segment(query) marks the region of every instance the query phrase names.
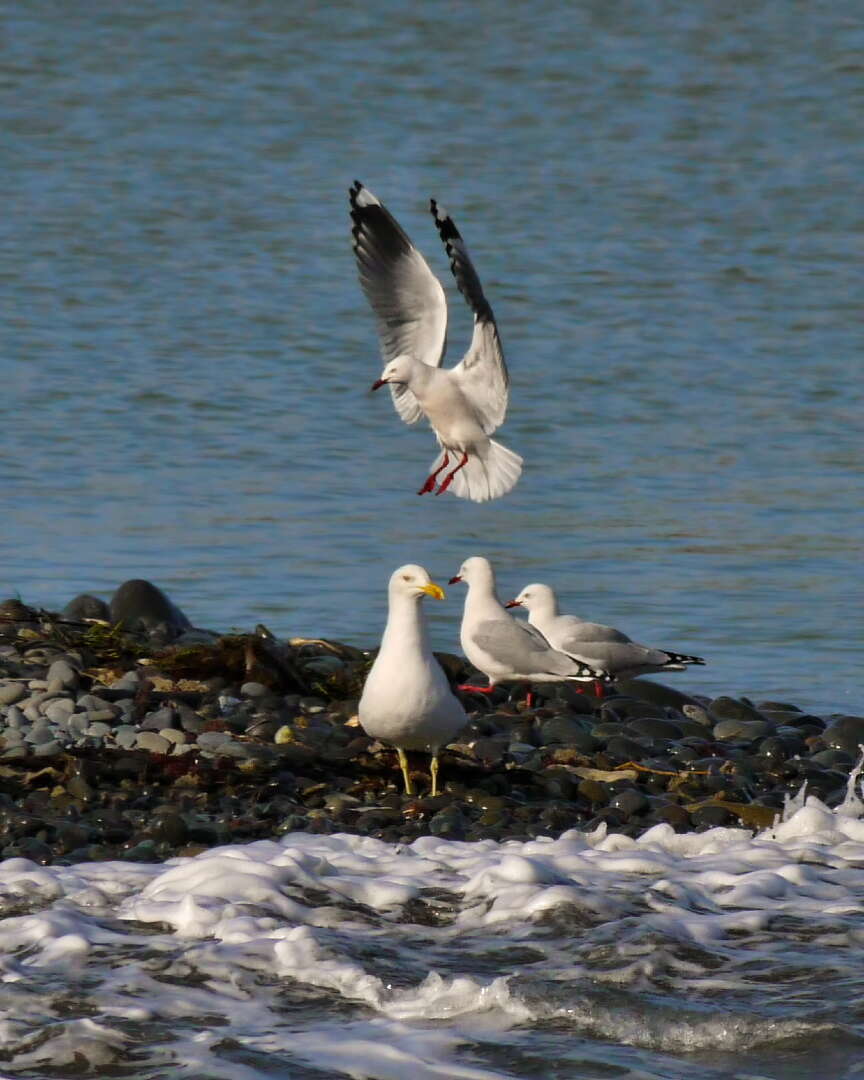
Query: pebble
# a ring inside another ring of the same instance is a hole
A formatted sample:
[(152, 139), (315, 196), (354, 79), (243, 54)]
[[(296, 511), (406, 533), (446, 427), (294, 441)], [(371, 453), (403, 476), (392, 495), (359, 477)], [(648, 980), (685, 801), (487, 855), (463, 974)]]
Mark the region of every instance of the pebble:
[(822, 734), (822, 740), (831, 748), (842, 750), (851, 755), (857, 757), (859, 752), (859, 746), (864, 744), (864, 717), (846, 715), (834, 718)]
[(5, 706), (12, 705), (20, 701), (27, 696), (27, 691), (22, 683), (14, 682), (0, 683), (0, 706)]
[[(605, 826), (633, 837), (662, 821), (679, 830), (741, 825), (736, 804), (777, 808), (807, 780), (808, 790), (834, 806), (843, 800), (848, 772), (864, 739), (864, 718), (833, 716), (828, 722), (780, 702), (719, 697), (710, 702), (640, 678), (622, 683), (602, 700), (564, 688), (545, 687), (536, 710), (505, 703), (505, 693), (468, 702), (472, 714), (460, 741), (442, 753), (442, 795), (428, 798), (428, 755), (411, 755), (420, 796), (405, 797), (393, 749), (344, 724), (356, 714), (358, 685), (368, 660), (359, 650), (330, 651), (306, 645), (298, 658), (299, 670), (317, 674), (305, 685), (340, 685), (332, 700), (276, 678), (266, 662), (249, 677), (244, 649), (237, 664), (174, 674), (164, 644), (154, 642), (166, 629), (146, 629), (126, 656), (155, 661), (139, 669), (154, 685), (146, 699), (137, 667), (103, 688), (91, 672), (116, 668), (65, 640), (76, 631), (65, 627), (63, 645), (18, 638), (14, 623), (0, 622), (0, 658), (13, 679), (0, 682), (0, 751), (5, 781), (0, 797), (0, 852), (31, 852), (43, 862), (122, 858), (159, 860), (203, 850), (207, 845), (269, 838), (291, 830), (350, 831), (406, 844), (426, 834), (467, 841), (557, 835), (566, 829)], [(467, 674), (460, 659), (450, 657), (448, 672), (455, 681)], [(195, 649), (220, 648), (204, 633)]]
[(75, 710), (76, 706), (73, 700), (66, 698), (60, 698), (42, 704), (42, 712), (45, 718), (51, 722), (56, 723), (60, 723), (66, 720)]
[(203, 749), (212, 751), (230, 744), (232, 740), (230, 733), (223, 731), (204, 731), (197, 735), (197, 744)]
[(84, 730), (84, 734), (91, 737), (103, 738), (111, 733), (112, 729), (109, 724), (102, 722), (93, 722)]
[(47, 675), (47, 689), (52, 692), (52, 688), (55, 684), (61, 689), (73, 689), (77, 687), (79, 680), (79, 674), (66, 660), (58, 659), (50, 665)]
[(145, 730), (138, 733), (136, 740), (136, 747), (154, 754), (169, 754), (172, 744), (160, 735), (152, 731)]
[(722, 720), (713, 727), (713, 736), (719, 740), (732, 740), (751, 741), (765, 735), (771, 730), (770, 725), (761, 720), (749, 721), (735, 718)]

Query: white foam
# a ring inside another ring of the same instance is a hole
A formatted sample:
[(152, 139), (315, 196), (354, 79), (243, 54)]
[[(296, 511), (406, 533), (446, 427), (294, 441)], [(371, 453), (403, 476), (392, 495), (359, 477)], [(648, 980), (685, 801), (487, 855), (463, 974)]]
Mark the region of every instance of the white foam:
[[(27, 911), (0, 921), (0, 1048), (18, 1071), (51, 1061), (95, 1069), (128, 1060), (131, 1045), (121, 1023), (161, 1032), (147, 1052), (148, 1065), (168, 1077), (181, 1059), (194, 1074), (243, 1080), (265, 1076), (253, 1062), (259, 1052), (289, 1073), (293, 1061), (337, 1074), (413, 1080), (442, 1077), (488, 1080), (512, 1075), (497, 1059), (504, 1032), (516, 1050), (538, 1024), (655, 1053), (723, 1052), (796, 1038), (815, 1039), (841, 1030), (825, 1010), (843, 985), (864, 997), (864, 934), (851, 924), (864, 896), (864, 823), (855, 816), (857, 773), (843, 806), (834, 812), (803, 792), (788, 801), (780, 822), (756, 835), (738, 828), (679, 835), (663, 824), (635, 839), (599, 830), (528, 841), (455, 843), (430, 836), (405, 847), (359, 837), (300, 834), (217, 849), (162, 865), (104, 863), (45, 868), (17, 858), (0, 864), (0, 898)], [(75, 988), (88, 981), (80, 1016), (70, 1015), (57, 985)], [(798, 935), (806, 935), (807, 978), (797, 972)], [(242, 1062), (230, 1047), (245, 1046)]]

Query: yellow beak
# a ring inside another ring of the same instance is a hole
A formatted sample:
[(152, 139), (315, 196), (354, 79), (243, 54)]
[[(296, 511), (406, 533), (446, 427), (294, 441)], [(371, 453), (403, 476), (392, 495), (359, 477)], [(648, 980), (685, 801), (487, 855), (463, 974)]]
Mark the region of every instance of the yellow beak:
[(430, 582), (430, 583), (421, 587), (422, 592), (436, 599), (444, 599), (446, 595), (443, 589), (439, 585)]

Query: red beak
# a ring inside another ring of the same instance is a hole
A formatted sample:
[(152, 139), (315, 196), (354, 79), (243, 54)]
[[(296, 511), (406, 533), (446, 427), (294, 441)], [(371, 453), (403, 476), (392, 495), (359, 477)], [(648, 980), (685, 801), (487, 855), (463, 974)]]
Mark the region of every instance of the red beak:
[(513, 608), (521, 605), (520, 601), (514, 599), (508, 602), (504, 606), (508, 609)]
[(454, 584), (462, 582), (463, 579), (458, 575), (453, 577), (449, 580), (448, 584)]
[(371, 386), (371, 391), (374, 391), (378, 389), (387, 382), (387, 380), (378, 378)]

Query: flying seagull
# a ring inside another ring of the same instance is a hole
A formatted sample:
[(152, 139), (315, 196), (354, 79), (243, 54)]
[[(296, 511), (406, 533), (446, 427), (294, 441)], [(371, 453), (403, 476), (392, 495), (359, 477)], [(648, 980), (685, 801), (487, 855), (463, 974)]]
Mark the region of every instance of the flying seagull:
[(509, 377), (494, 317), (464, 243), (451, 217), (432, 199), (429, 205), (458, 287), (475, 316), (471, 345), (462, 360), (450, 370), (441, 367), (446, 347), (447, 305), (443, 286), (401, 227), (370, 190), (356, 180), (349, 193), (353, 243), (361, 285), (374, 313), (384, 361), (383, 371), (371, 389), (389, 385), (396, 410), (403, 422), (413, 424), (426, 415), (441, 449), (419, 494), (449, 492), (480, 503), (499, 497), (512, 490), (522, 471), (522, 457), (489, 437), (503, 423), (508, 403)]

